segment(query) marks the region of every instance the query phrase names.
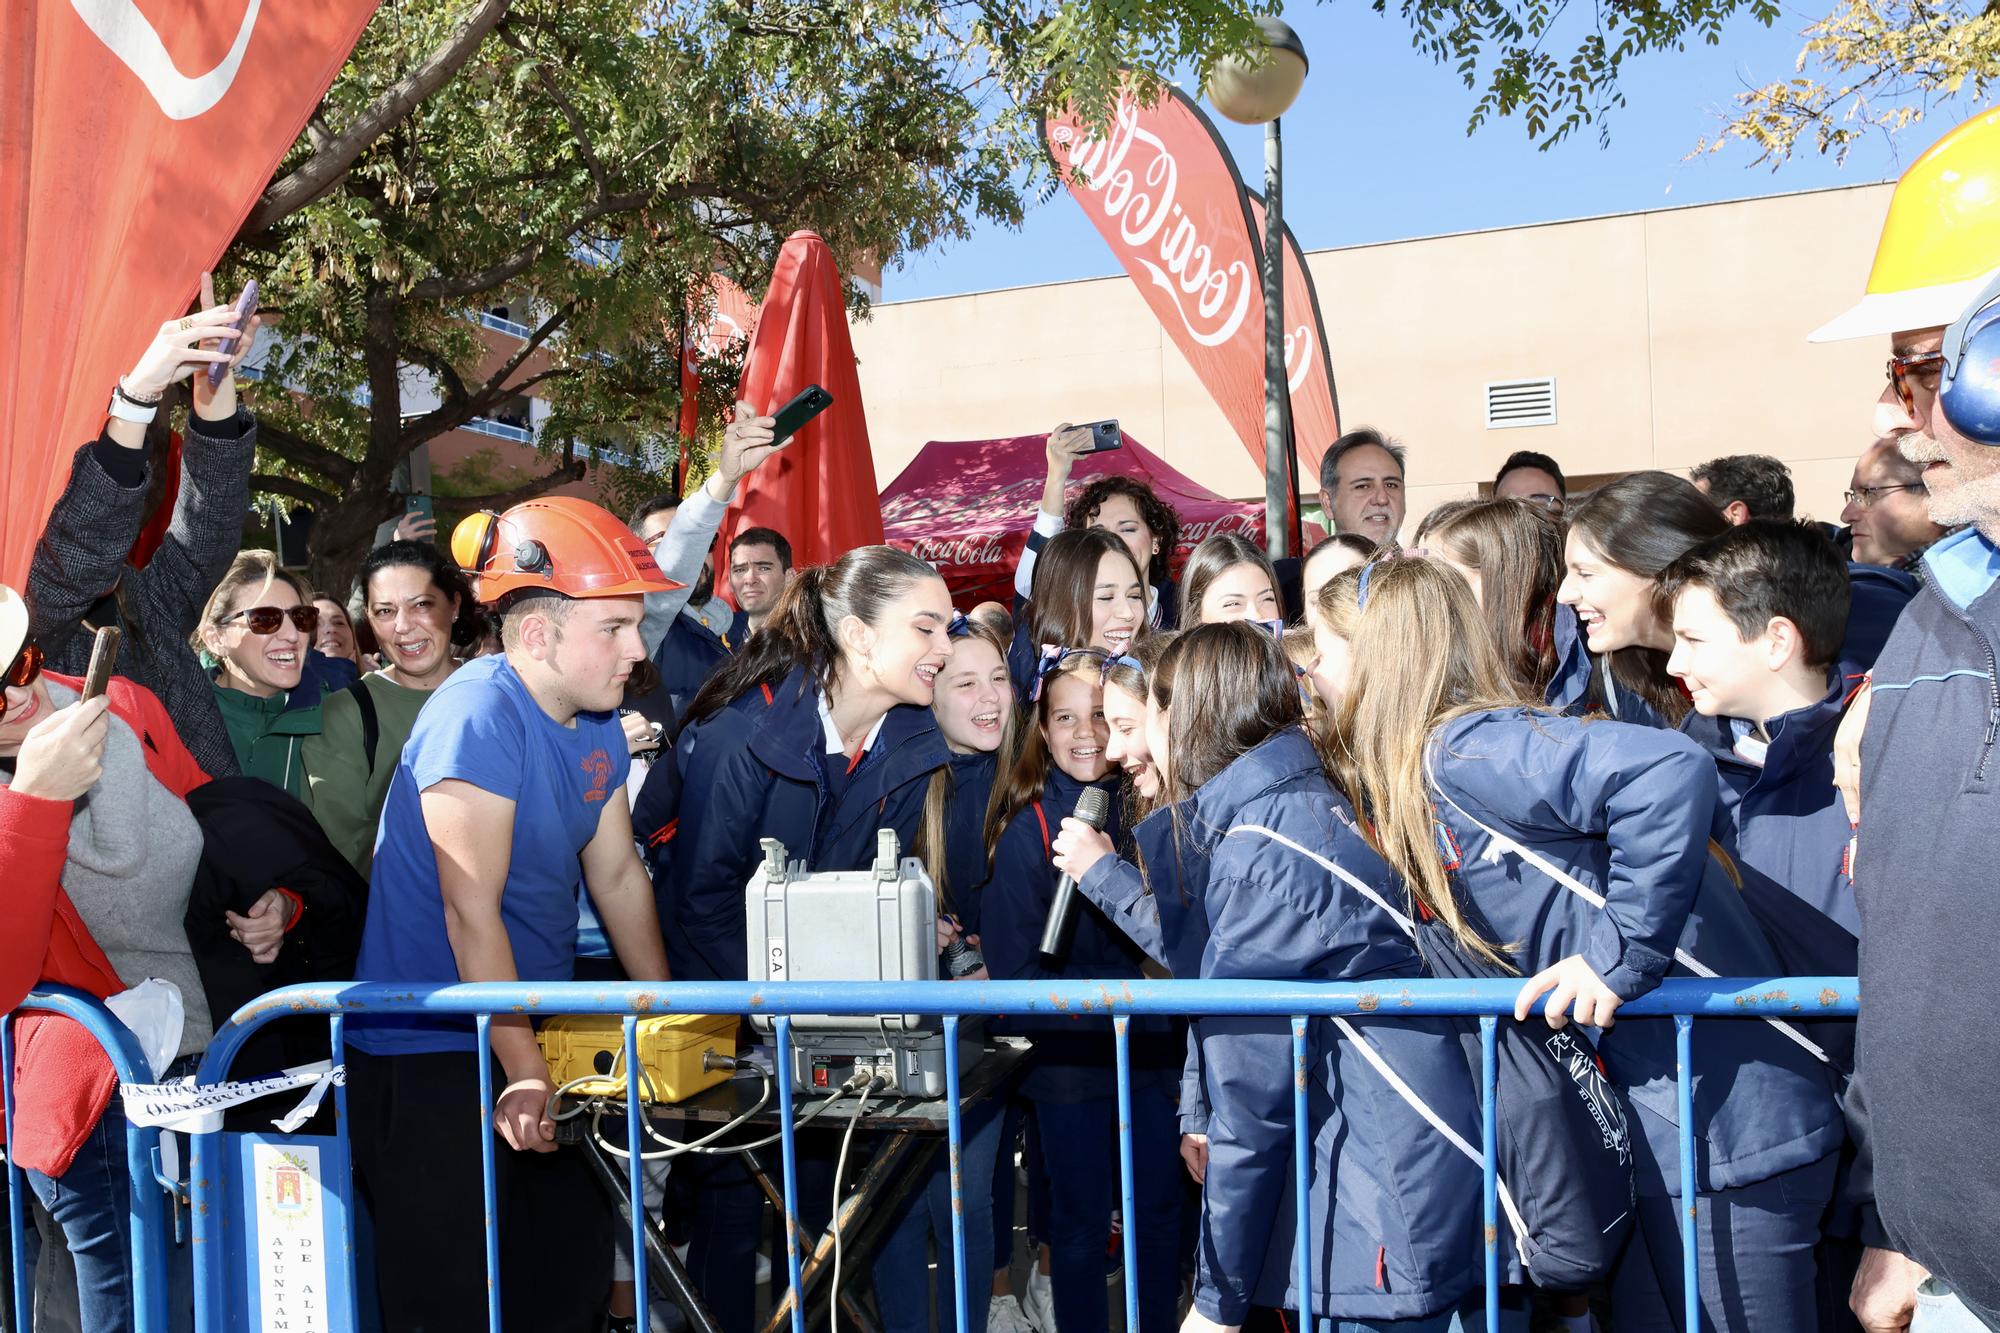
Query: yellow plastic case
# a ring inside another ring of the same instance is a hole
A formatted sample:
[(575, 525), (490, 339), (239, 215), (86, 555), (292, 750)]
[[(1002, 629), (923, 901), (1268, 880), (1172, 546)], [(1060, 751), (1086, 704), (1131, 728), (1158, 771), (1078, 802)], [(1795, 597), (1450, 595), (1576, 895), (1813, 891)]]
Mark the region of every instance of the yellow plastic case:
[[(650, 1087), (642, 1084), (642, 1095), (649, 1101), (668, 1103), (683, 1101), (732, 1077), (729, 1068), (704, 1068), (707, 1054), (733, 1059), (737, 1051), (736, 1034), (740, 1020), (734, 1015), (673, 1015), (640, 1018), (637, 1025), (638, 1056), (650, 1079)], [(556, 1086), (587, 1079), (565, 1093), (572, 1097), (624, 1096), (622, 1019), (614, 1015), (559, 1016), (545, 1021), (537, 1035)]]

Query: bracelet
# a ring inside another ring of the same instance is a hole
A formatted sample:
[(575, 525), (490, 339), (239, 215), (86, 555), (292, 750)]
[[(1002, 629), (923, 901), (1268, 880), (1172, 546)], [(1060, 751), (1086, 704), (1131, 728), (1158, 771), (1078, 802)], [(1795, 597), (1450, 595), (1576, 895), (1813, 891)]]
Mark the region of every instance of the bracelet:
[(163, 402), (164, 394), (148, 399), (139, 397), (126, 390), (121, 377), (114, 385), (114, 396), (138, 408), (156, 408)]

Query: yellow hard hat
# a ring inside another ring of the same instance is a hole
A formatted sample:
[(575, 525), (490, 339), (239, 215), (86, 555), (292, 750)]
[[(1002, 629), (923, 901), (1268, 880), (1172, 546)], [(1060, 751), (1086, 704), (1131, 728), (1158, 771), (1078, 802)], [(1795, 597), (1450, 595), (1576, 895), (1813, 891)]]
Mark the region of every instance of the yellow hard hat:
[(1811, 342), (1823, 342), (1949, 326), (2000, 268), (2000, 107), (1977, 115), (1941, 138), (1906, 170), (1893, 193), (1863, 300), (1808, 336)]

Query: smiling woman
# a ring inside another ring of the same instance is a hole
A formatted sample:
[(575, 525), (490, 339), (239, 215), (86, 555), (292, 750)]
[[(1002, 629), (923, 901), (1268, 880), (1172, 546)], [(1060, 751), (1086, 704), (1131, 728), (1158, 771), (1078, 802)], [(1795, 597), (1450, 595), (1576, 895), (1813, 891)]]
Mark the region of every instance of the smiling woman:
[[(951, 759), (932, 712), (939, 676), (954, 656), (953, 609), (944, 581), (923, 561), (884, 545), (854, 549), (832, 565), (803, 570), (781, 596), (766, 625), (697, 692), (674, 750), (682, 787), (676, 830), (655, 880), (671, 973), (676, 980), (747, 979), (743, 886), (762, 857), (761, 839), (776, 840), (811, 873), (863, 869), (873, 862), (880, 828), (894, 831), (902, 848), (914, 847), (931, 776)], [(752, 1316), (759, 1203), (754, 1184), (730, 1162), (689, 1169), (697, 1201), (691, 1264), (704, 1300), (728, 1323)]]
[(301, 748), (303, 739), (320, 731), (320, 682), (304, 680), (319, 615), (311, 600), (311, 590), (300, 577), (278, 565), (270, 551), (246, 551), (239, 554), (211, 594), (192, 637), (197, 650), (216, 663), (212, 686), (242, 773), (268, 781), (303, 799), (307, 790)]

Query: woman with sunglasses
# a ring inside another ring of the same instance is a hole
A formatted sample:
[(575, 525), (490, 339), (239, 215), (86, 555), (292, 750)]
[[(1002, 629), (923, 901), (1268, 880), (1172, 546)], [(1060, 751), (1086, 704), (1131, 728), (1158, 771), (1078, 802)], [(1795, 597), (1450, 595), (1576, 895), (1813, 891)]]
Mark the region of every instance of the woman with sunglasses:
[(309, 794), (301, 743), (321, 731), (320, 697), (345, 683), (329, 677), (326, 658), (310, 652), (319, 617), (305, 581), (279, 565), (269, 551), (244, 551), (238, 555), (209, 597), (190, 642), (216, 665), (212, 679), (214, 700), (224, 720), (239, 772), (268, 781), (302, 800)]
[[(202, 832), (184, 798), (207, 780), (154, 694), (122, 677), (111, 678), (105, 695), (80, 703), (81, 680), (47, 671), (21, 596), (0, 585), (0, 857), (7, 926), (0, 934), (0, 1010), (14, 1008), (36, 984), (58, 982), (107, 999), (151, 977), (177, 986), (185, 1014), (173, 1049), (154, 1052), (153, 1078), (191, 1073), (211, 1034), (211, 1013), (184, 925), (203, 844)], [(109, 1057), (80, 1026), (57, 1015), (28, 1013), (17, 1018), (12, 1159), (60, 1227), (73, 1258), (83, 1333), (131, 1328), (133, 1295), (126, 1238), (130, 1183), (126, 1170), (125, 1119)], [(255, 924), (243, 943), (254, 952), (282, 938), (277, 915)], [(186, 1268), (174, 1267), (171, 1303), (187, 1310)]]

